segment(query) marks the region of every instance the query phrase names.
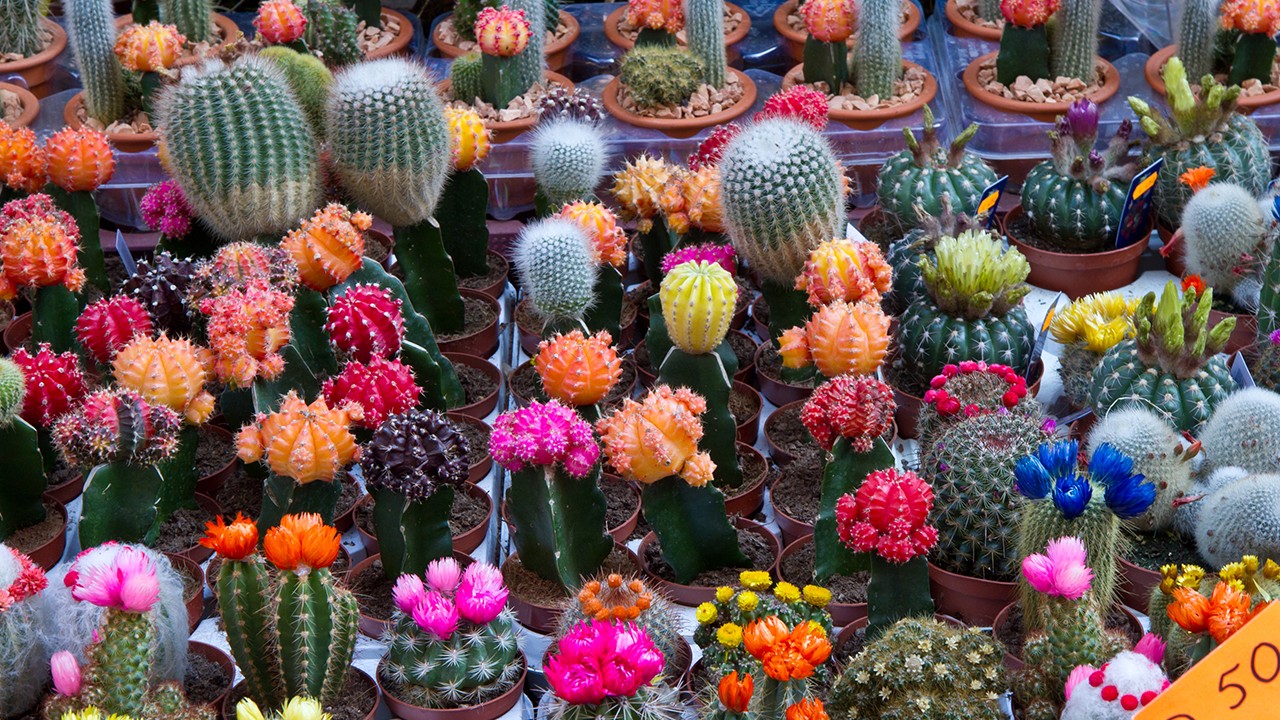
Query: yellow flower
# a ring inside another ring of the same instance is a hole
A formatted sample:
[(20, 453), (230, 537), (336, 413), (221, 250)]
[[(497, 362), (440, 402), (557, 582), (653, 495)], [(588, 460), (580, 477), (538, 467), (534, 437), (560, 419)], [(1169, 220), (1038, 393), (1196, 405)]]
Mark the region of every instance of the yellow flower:
[(717, 601), (722, 603), (727, 602), (731, 599), (734, 593), (733, 588), (726, 586), (721, 586), (717, 588), (715, 596)]
[(772, 584), (772, 579), (767, 571), (753, 571), (749, 570), (741, 573), (739, 578), (741, 583), (745, 588), (756, 591), (760, 591), (767, 590)]
[(738, 595), (738, 607), (745, 612), (751, 612), (758, 606), (759, 602), (758, 596), (753, 591), (745, 591)]
[(1263, 567), (1262, 573), (1265, 578), (1274, 580), (1275, 579), (1280, 578), (1280, 564), (1277, 564), (1273, 559), (1268, 559)]
[(1245, 555), (1242, 559), (1242, 564), (1246, 573), (1251, 576), (1257, 573), (1259, 566), (1259, 560), (1257, 556), (1253, 555)]
[(826, 607), (830, 602), (832, 598), (832, 594), (828, 589), (813, 585), (805, 585), (802, 591), (802, 595), (805, 601), (814, 606), (820, 608)]
[(287, 700), (280, 714), (281, 720), (330, 720), (330, 716), (323, 712), (321, 704), (314, 699), (302, 697), (294, 697)]
[(778, 583), (774, 590), (775, 597), (784, 602), (789, 603), (793, 603), (798, 602), (801, 596), (800, 589), (791, 583), (783, 581)]
[(695, 617), (700, 624), (708, 624), (715, 621), (718, 616), (718, 612), (716, 608), (712, 603), (705, 602), (698, 606), (695, 612)]
[(739, 625), (732, 623), (726, 623), (717, 630), (717, 639), (721, 645), (730, 648), (736, 648), (741, 644), (742, 638), (742, 629)]
[(236, 706), (236, 720), (264, 720), (264, 717), (259, 708), (253, 700), (246, 697), (239, 702)]
[(1137, 304), (1136, 300), (1126, 299), (1117, 292), (1092, 294), (1082, 297), (1073, 302), (1054, 317), (1051, 326), (1051, 333), (1055, 340), (1065, 345), (1083, 342), (1090, 351), (1101, 354), (1133, 333), (1132, 316)]

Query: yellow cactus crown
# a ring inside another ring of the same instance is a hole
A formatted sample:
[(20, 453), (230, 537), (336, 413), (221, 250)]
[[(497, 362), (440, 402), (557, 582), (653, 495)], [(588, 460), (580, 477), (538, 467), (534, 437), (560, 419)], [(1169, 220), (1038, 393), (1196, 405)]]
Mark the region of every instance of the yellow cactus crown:
[(679, 349), (690, 354), (705, 354), (714, 351), (724, 339), (730, 327), (737, 300), (737, 286), (731, 274), (718, 264), (704, 261), (682, 263), (674, 268), (664, 277), (660, 287), (663, 315), (671, 341)]
[(212, 353), (208, 349), (197, 346), (185, 339), (171, 339), (163, 334), (154, 340), (145, 334), (139, 334), (117, 352), (113, 362), (113, 375), (120, 385), (139, 394), (150, 403), (165, 406), (182, 415), (188, 423), (195, 425), (204, 423), (213, 413), (215, 402), (213, 395), (204, 388), (210, 374), (207, 369), (213, 361)]
[(449, 126), (454, 169), (460, 171), (466, 171), (487, 157), (491, 148), (489, 129), (476, 111), (471, 108), (445, 107), (445, 115)]
[(623, 169), (615, 173), (612, 193), (619, 204), (625, 217), (639, 220), (637, 227), (642, 232), (646, 232), (652, 225), (652, 219), (661, 209), (661, 201), (664, 188), (673, 169), (663, 160), (643, 154), (624, 165)]
[(861, 300), (877, 302), (881, 294), (891, 289), (892, 270), (885, 260), (878, 246), (869, 242), (838, 238), (823, 243), (813, 250), (796, 280), (796, 289), (806, 291), (811, 305), (817, 306), (837, 301), (854, 302)]
[(1050, 330), (1054, 340), (1065, 345), (1083, 342), (1090, 351), (1101, 354), (1121, 341), (1134, 336), (1133, 315), (1138, 303), (1137, 299), (1126, 299), (1117, 292), (1089, 294), (1074, 301), (1053, 318)]

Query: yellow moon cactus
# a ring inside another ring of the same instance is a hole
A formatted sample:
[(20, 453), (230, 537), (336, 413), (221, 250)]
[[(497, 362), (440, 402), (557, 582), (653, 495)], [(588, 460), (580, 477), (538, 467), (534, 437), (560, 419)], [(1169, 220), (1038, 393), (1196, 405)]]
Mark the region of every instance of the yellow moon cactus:
[(877, 305), (866, 302), (853, 303), (835, 302), (818, 309), (804, 325), (785, 330), (780, 339), (780, 353), (784, 366), (793, 369), (815, 366), (825, 377), (832, 378), (849, 373), (869, 375), (875, 372), (884, 360), (888, 347), (889, 319)]
[(717, 263), (704, 261), (684, 263), (673, 268), (664, 278), (660, 287), (660, 297), (667, 331), (673, 344), (684, 352), (697, 355), (713, 352), (724, 339), (730, 327), (737, 298), (737, 286), (731, 274)]
[(713, 478), (715, 464), (707, 453), (697, 451), (703, 432), (699, 417), (706, 409), (705, 399), (686, 388), (673, 390), (666, 386), (657, 386), (648, 393), (641, 403), (627, 398), (620, 409), (597, 422), (596, 429), (601, 436), (610, 465), (626, 478), (647, 484), (653, 483), (673, 475), (681, 477), (692, 486), (701, 487)]
[(165, 406), (182, 415), (189, 424), (202, 424), (213, 414), (215, 399), (204, 387), (209, 377), (205, 367), (212, 362), (211, 351), (194, 345), (186, 339), (171, 339), (164, 335), (154, 340), (143, 334), (139, 334), (117, 352), (113, 362), (113, 375), (120, 385), (139, 394), (149, 403)]
[(892, 270), (885, 260), (878, 246), (873, 243), (840, 238), (825, 242), (813, 250), (796, 282), (796, 290), (807, 291), (810, 304), (815, 306), (839, 301), (852, 302), (863, 300), (877, 302), (881, 293), (889, 291), (892, 281)]
[(245, 463), (265, 459), (272, 472), (280, 476), (292, 478), (300, 485), (316, 481), (332, 481), (338, 471), (359, 458), (360, 449), (348, 426), (363, 417), (363, 411), (358, 404), (350, 403), (340, 408), (329, 408), (322, 397), (308, 405), (292, 391), (283, 398), (279, 411), (269, 414), (259, 414), (254, 423), (241, 428), (237, 438), (237, 455)]

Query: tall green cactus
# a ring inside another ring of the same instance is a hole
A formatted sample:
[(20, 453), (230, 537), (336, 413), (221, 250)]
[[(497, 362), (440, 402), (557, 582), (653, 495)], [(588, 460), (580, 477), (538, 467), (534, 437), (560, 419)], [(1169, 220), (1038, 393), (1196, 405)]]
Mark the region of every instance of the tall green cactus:
[(80, 71), (84, 106), (88, 116), (106, 125), (116, 121), (125, 113), (126, 91), (122, 68), (114, 50), (116, 35), (112, 0), (69, 0), (64, 6), (68, 40), (77, 65)]
[(213, 6), (212, 0), (159, 0), (158, 5), (160, 21), (165, 24), (176, 26), (179, 32), (186, 37), (189, 42), (196, 43), (213, 40), (212, 22)]
[(1016, 699), (1023, 709), (1027, 720), (1057, 720), (1065, 698), (1063, 689), (1070, 672), (1080, 665), (1099, 666), (1128, 646), (1126, 638), (1103, 628), (1106, 609), (1087, 600), (1070, 600), (1060, 597), (1047, 597), (1040, 624), (1044, 630), (1027, 633), (1023, 651), (1024, 666), (1015, 676), (1012, 683)]
[(901, 3), (897, 0), (862, 0), (858, 38), (855, 52), (856, 88), (863, 97), (878, 96), (882, 99), (894, 96), (894, 84), (902, 74), (902, 50), (898, 35), (902, 14)]
[(270, 644), (274, 629), (270, 623), (269, 609), (271, 597), (270, 590), (273, 580), (263, 559), (256, 555), (241, 559), (223, 559), (217, 583), (217, 588), (222, 622), (230, 649), (239, 670), (244, 677), (250, 697), (263, 700), (279, 698), (281, 694), (281, 674)]
[(545, 59), (544, 55), (545, 33), (538, 30), (546, 27), (547, 11), (546, 0), (508, 0), (506, 4), (514, 10), (522, 10), (532, 30), (526, 48), (512, 59), (515, 81), (520, 89), (517, 94), (525, 93), (532, 85), (544, 83)]
[[(12, 360), (0, 359), (0, 450), (6, 459), (6, 481), (0, 495), (0, 542), (9, 537), (19, 529), (37, 524), (47, 516), (42, 497), (47, 485), (37, 431), (19, 416), (25, 396), (25, 380), (21, 370)], [(0, 546), (0, 553), (7, 552)]]
[(343, 67), (360, 61), (364, 56), (359, 42), (358, 19), (355, 13), (335, 0), (309, 0), (302, 10), (307, 22), (304, 37), (308, 48), (320, 54), (327, 66), (334, 67)]
[(269, 59), (247, 56), (230, 65), (215, 61), (184, 71), (182, 81), (168, 89), (159, 100), (159, 129), (169, 157), (168, 166), (198, 216), (226, 240), (248, 240), (264, 234), (275, 239), (310, 215), (322, 200), (316, 141), (305, 114), (282, 71)]
[(0, 53), (17, 55), (26, 57), (37, 54), (44, 49), (43, 37), (39, 27), (44, 16), (42, 9), (45, 5), (39, 0), (3, 0), (0, 4), (0, 15), (6, 19), (0, 27)]
[(450, 78), (454, 98), (465, 103), (472, 103), (483, 94), (483, 85), (484, 57), (476, 50), (455, 59), (450, 66)]
[(724, 38), (724, 4), (719, 0), (685, 0), (685, 27), (688, 48), (701, 59), (704, 67), (704, 78), (706, 83), (717, 88), (723, 87), (728, 71)]
[(1215, 54), (1215, 49), (1220, 31), (1219, 8), (1222, 0), (1185, 0), (1182, 4), (1182, 14), (1179, 25), (1178, 44), (1178, 55), (1186, 67), (1187, 74), (1191, 77), (1200, 78), (1213, 73)]
[(1096, 76), (1096, 62), (1099, 40), (1099, 28), (1102, 0), (1062, 0), (1059, 10), (1055, 13), (1051, 43), (1051, 71), (1053, 76), (1079, 79), (1087, 84), (1092, 84)]
[(978, 15), (981, 19), (993, 22), (999, 22), (1003, 20), (1000, 5), (1000, 0), (978, 0)]

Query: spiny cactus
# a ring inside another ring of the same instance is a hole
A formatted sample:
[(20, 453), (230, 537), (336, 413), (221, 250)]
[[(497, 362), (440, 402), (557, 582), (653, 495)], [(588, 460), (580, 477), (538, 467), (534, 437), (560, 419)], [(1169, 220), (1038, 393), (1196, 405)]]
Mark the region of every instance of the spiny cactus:
[(1233, 85), (1241, 85), (1251, 80), (1263, 84), (1270, 82), (1277, 50), (1274, 38), (1280, 31), (1280, 15), (1274, 6), (1239, 0), (1229, 0), (1221, 6), (1221, 24), (1230, 54), (1230, 66), (1227, 81)]
[(17, 717), (34, 709), (44, 690), (49, 651), (46, 645), (47, 639), (42, 633), (45, 606), (40, 594), (48, 584), (43, 571), (32, 563), (29, 557), (0, 542), (0, 597), (5, 597), (5, 607), (0, 612), (0, 682), (0, 712), (7, 717)]
[(198, 43), (213, 40), (212, 23), (213, 5), (212, 0), (158, 0), (160, 22), (176, 26), (178, 30), (189, 42)]
[(1264, 266), (1258, 261), (1269, 254), (1269, 244), (1272, 240), (1270, 219), (1264, 219), (1255, 196), (1241, 186), (1227, 182), (1214, 182), (1195, 193), (1186, 204), (1182, 216), (1182, 228), (1185, 241), (1187, 271), (1201, 276), (1206, 283), (1216, 291), (1229, 294), (1245, 280), (1260, 278)]
[(300, 53), (284, 45), (275, 45), (262, 49), (259, 54), (272, 60), (282, 70), (289, 85), (305, 113), (311, 128), (318, 138), (324, 138), (325, 107), (330, 89), (334, 80), (333, 75), (320, 59), (313, 55)]
[(1148, 512), (1126, 520), (1126, 524), (1134, 529), (1150, 532), (1162, 532), (1171, 529), (1175, 510), (1174, 501), (1186, 495), (1191, 487), (1192, 458), (1195, 453), (1188, 447), (1189, 443), (1159, 415), (1147, 408), (1136, 407), (1114, 412), (1099, 420), (1089, 435), (1088, 450), (1091, 455), (1104, 445), (1110, 445), (1134, 462), (1134, 471), (1143, 475), (1156, 489), (1156, 498)]
[(855, 86), (862, 97), (877, 96), (882, 99), (894, 96), (894, 84), (902, 74), (902, 49), (898, 35), (902, 19), (902, 8), (899, 0), (863, 0), (860, 4), (858, 37), (854, 52), (856, 77)]
[(304, 38), (308, 48), (317, 53), (328, 67), (343, 67), (360, 61), (364, 55), (360, 46), (358, 28), (359, 20), (355, 12), (334, 0), (309, 0), (303, 9), (307, 22)]
[(1026, 379), (1015, 370), (1007, 366), (982, 362), (968, 361), (945, 366), (940, 374), (931, 379), (917, 418), (917, 428), (922, 446), (927, 446), (941, 432), (967, 417), (994, 412), (1013, 412), (1036, 416), (1041, 412), (1039, 404), (1028, 391)]
[(558, 118), (569, 118), (599, 123), (607, 114), (599, 100), (580, 88), (569, 90), (560, 85), (552, 85), (538, 102), (541, 112), (540, 117), (545, 121)]
[(302, 40), (307, 21), (300, 7), (291, 0), (265, 0), (258, 6), (253, 25), (261, 41), (270, 45), (277, 45), (293, 43)]
[(1138, 301), (1127, 299), (1117, 292), (1091, 294), (1077, 299), (1053, 317), (1050, 327), (1052, 338), (1063, 346), (1059, 359), (1059, 372), (1065, 396), (1079, 407), (1088, 406), (1091, 376), (1105, 352), (1121, 341), (1134, 335), (1132, 316)]
[(125, 345), (138, 333), (150, 337), (153, 331), (151, 318), (141, 303), (135, 298), (123, 294), (99, 300), (87, 306), (78, 319), (76, 325), (77, 341), (100, 363), (109, 363), (116, 351)]
[(181, 81), (167, 89), (159, 99), (159, 128), (167, 152), (169, 169), (198, 215), (219, 235), (228, 240), (247, 240), (259, 235), (279, 236), (312, 212), (319, 203), (321, 194), (315, 136), (282, 70), (271, 60), (248, 56), (228, 65), (216, 60), (184, 73)]
[(1222, 0), (1187, 0), (1182, 5), (1182, 13), (1177, 40), (1178, 48), (1177, 54), (1185, 64), (1188, 77), (1200, 78), (1213, 73), (1215, 62), (1215, 50), (1221, 29), (1219, 18), (1219, 10)]
[(1157, 302), (1154, 291), (1143, 298), (1134, 315), (1136, 339), (1123, 341), (1107, 351), (1091, 377), (1091, 406), (1101, 417), (1114, 410), (1134, 405), (1150, 407), (1163, 415), (1178, 429), (1197, 432), (1214, 410), (1237, 386), (1230, 376), (1225, 359), (1218, 356), (1234, 328), (1235, 318), (1227, 318), (1210, 328), (1208, 316), (1212, 303), (1212, 288), (1199, 298), (1192, 289), (1180, 298), (1176, 286), (1170, 280)]
[(126, 91), (122, 68), (114, 50), (116, 35), (114, 24), (114, 12), (111, 0), (70, 0), (65, 7), (68, 41), (80, 72), (85, 109), (88, 116), (106, 125), (118, 120), (125, 113)]
[(611, 392), (621, 376), (622, 360), (611, 344), (612, 338), (608, 332), (602, 331), (588, 337), (580, 330), (574, 330), (540, 342), (533, 363), (547, 396), (575, 408), (597, 404)]
[(981, 229), (981, 223), (966, 213), (957, 213), (953, 211), (954, 204), (950, 194), (943, 194), (938, 200), (940, 211), (934, 216), (919, 208), (915, 212), (917, 226), (889, 245), (885, 258), (893, 270), (892, 288), (885, 298), (886, 311), (899, 316), (908, 305), (927, 294), (918, 263), (920, 256), (932, 258), (937, 244), (943, 237), (955, 237), (966, 231)]
[(472, 52), (455, 59), (450, 66), (449, 74), (454, 98), (468, 104), (472, 103), (483, 95), (483, 56), (478, 52)]
[(1099, 25), (1102, 6), (1101, 0), (1062, 0), (1055, 17), (1051, 40), (1051, 71), (1053, 76), (1075, 78), (1089, 85), (1094, 83), (1096, 76), (1096, 62), (1099, 40)]
[(55, 353), (48, 344), (39, 344), (33, 353), (24, 348), (15, 349), (10, 358), (21, 370), (26, 384), (24, 397), (21, 403), (21, 419), (35, 427), (48, 428), (60, 417), (77, 404), (86, 391), (86, 383), (79, 365), (79, 360), (73, 352)]
[[(536, 84), (543, 84), (546, 65), (544, 50), (548, 17), (546, 0), (506, 0), (506, 4), (514, 10), (522, 11), (531, 28), (536, 30), (531, 32), (524, 51), (517, 54), (513, 60), (514, 74), (521, 94)], [(558, 20), (558, 12), (554, 15)]]
[[(614, 624), (596, 620), (575, 626), (549, 650), (543, 666), (552, 691), (544, 697), (541, 706), (542, 713), (550, 720), (679, 720), (687, 711), (676, 688), (657, 679), (665, 658), (645, 630), (629, 623)], [(608, 686), (592, 687), (595, 677), (603, 678), (608, 671), (597, 673), (595, 668), (617, 668), (616, 680), (608, 681)]]
[(594, 302), (597, 271), (591, 242), (576, 223), (553, 218), (526, 225), (517, 240), (513, 255), (513, 262), (522, 286), (533, 307), (548, 323), (578, 322)]
[[(1100, 670), (1094, 670), (1089, 666), (1082, 666), (1072, 673), (1075, 680), (1074, 689), (1068, 691), (1060, 720), (1129, 720), (1139, 708), (1144, 707), (1169, 686), (1170, 680), (1161, 666), (1163, 644), (1157, 635), (1148, 634), (1135, 647), (1135, 651), (1124, 651), (1109, 659)], [(1151, 650), (1139, 652), (1145, 642)], [(1073, 687), (1070, 677), (1067, 687)]]
[(300, 282), (309, 289), (323, 292), (344, 281), (360, 268), (365, 247), (365, 233), (372, 226), (372, 217), (365, 213), (351, 211), (342, 204), (332, 203), (319, 210), (282, 239), (279, 247), (288, 254), (296, 265)]
[(663, 105), (684, 105), (702, 83), (706, 70), (702, 60), (687, 49), (677, 46), (636, 46), (623, 57), (619, 78), (639, 107), (655, 107)]
[(167, 252), (162, 252), (147, 260), (138, 260), (136, 273), (125, 280), (121, 291), (141, 303), (148, 313), (155, 327), (177, 335), (189, 331), (191, 314), (186, 301), (186, 295), (195, 271), (194, 265), (187, 260), (175, 258)]
[(595, 620), (630, 623), (644, 630), (666, 658), (664, 672), (666, 681), (675, 678), (679, 671), (678, 649), (682, 646), (686, 623), (679, 608), (664, 595), (640, 578), (612, 573), (593, 577), (585, 581), (575, 595), (568, 600), (559, 617), (555, 637), (562, 637), (579, 624)]
[(704, 68), (703, 78), (707, 85), (717, 88), (723, 87), (728, 72), (724, 36), (724, 5), (718, 0), (685, 0), (684, 10), (686, 21), (685, 27), (688, 47), (692, 53), (700, 59)]
[(784, 367), (794, 369), (814, 367), (825, 377), (832, 378), (848, 373), (874, 375), (888, 353), (890, 321), (876, 303), (869, 301), (850, 303), (835, 301), (819, 307), (804, 325), (787, 329), (779, 339), (779, 351)]
[(541, 123), (531, 138), (530, 163), (539, 193), (551, 208), (576, 201), (592, 199), (596, 186), (602, 181), (607, 161), (608, 151), (603, 131), (596, 124), (587, 121), (567, 119)]
[(325, 381), (322, 391), (327, 403), (334, 407), (340, 407), (349, 403), (359, 403), (363, 409), (363, 417), (357, 422), (363, 427), (372, 429), (380, 426), (390, 416), (408, 411), (417, 404), (421, 389), (414, 382), (412, 370), (397, 360), (386, 360), (375, 357), (367, 365), (354, 361), (346, 363), (341, 372)]
[(43, 36), (40, 27), (45, 11), (45, 6), (38, 0), (10, 0), (4, 4), (3, 16), (8, 20), (0, 30), (0, 52), (25, 57), (35, 55), (44, 49)]
[(219, 381), (238, 388), (248, 387), (258, 380), (274, 380), (286, 369), (282, 351), (290, 341), (291, 331), (289, 320), (295, 301), (293, 296), (284, 292), (254, 286), (247, 289), (234, 289), (220, 296), (205, 298), (198, 308), (207, 317), (206, 330), (209, 347), (213, 351), (212, 370)]
[(1206, 477), (1218, 468), (1233, 467), (1242, 468), (1252, 473), (1272, 472), (1280, 463), (1280, 395), (1260, 388), (1246, 388), (1233, 393), (1217, 406), (1199, 436), (1206, 458), (1199, 472)]
[(1013, 85), (1018, 77), (1025, 76), (1034, 81), (1051, 78), (1050, 63), (1051, 50), (1049, 32), (1049, 21), (1060, 5), (1059, 0), (1044, 2), (1033, 0), (1001, 0), (997, 8), (1004, 19), (996, 65), (996, 79), (1003, 85)]
[(375, 358), (389, 358), (399, 354), (405, 331), (400, 299), (394, 297), (391, 292), (375, 285), (355, 285), (334, 299), (329, 309), (325, 328), (334, 347), (354, 361), (368, 364)]
[[(948, 211), (970, 214), (975, 213), (983, 191), (997, 180), (996, 173), (981, 159), (965, 148), (978, 129), (976, 125), (965, 128), (945, 151), (939, 139), (931, 107), (925, 106), (922, 137), (918, 140), (911, 128), (903, 128), (907, 149), (890, 158), (878, 173), (877, 196), (882, 207), (904, 227), (913, 229), (926, 217), (939, 217)], [(944, 212), (943, 197), (949, 198), (949, 205)]]
[(1265, 472), (1244, 475), (1196, 501), (1200, 506), (1194, 532), (1197, 550), (1204, 559), (1213, 565), (1223, 565), (1246, 555), (1275, 559), (1280, 556), (1280, 475)]

